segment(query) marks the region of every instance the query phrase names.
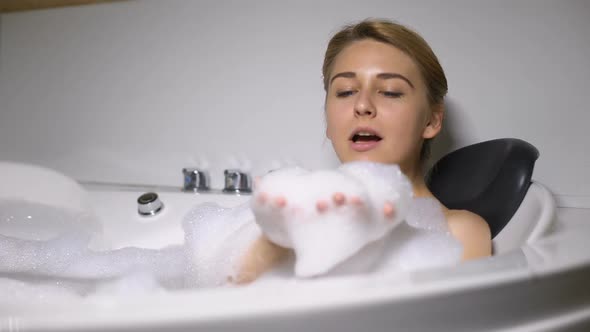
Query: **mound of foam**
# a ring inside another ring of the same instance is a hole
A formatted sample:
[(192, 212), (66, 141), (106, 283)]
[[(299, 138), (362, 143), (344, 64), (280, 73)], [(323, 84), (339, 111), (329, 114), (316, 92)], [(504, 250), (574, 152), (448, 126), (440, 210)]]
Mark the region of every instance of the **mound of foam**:
[[(409, 204), (405, 220), (380, 239), (369, 243), (354, 254), (338, 264), (322, 275), (323, 277), (346, 276), (363, 274), (372, 276), (385, 275), (391, 275), (401, 271), (405, 272), (458, 264), (461, 260), (463, 249), (461, 244), (452, 236), (441, 208), (437, 200), (426, 198), (414, 198)], [(292, 277), (294, 273), (293, 267), (296, 257), (281, 265), (266, 275), (263, 279), (274, 282), (288, 279)]]
[(80, 298), (80, 291), (73, 286), (54, 280), (47, 280), (40, 282), (28, 282), (11, 278), (4, 278), (0, 277), (0, 294), (3, 294), (0, 298), (0, 306), (8, 306), (20, 304), (43, 304), (49, 305), (54, 304), (58, 301), (70, 301)]
[(83, 233), (69, 233), (47, 241), (34, 241), (2, 236), (0, 236), (0, 274), (7, 275), (12, 275), (75, 279), (93, 280), (118, 278), (137, 273), (149, 273), (153, 275), (165, 284), (174, 284), (176, 279), (183, 275), (186, 264), (183, 249), (179, 247), (171, 247), (158, 250), (130, 247), (110, 251), (98, 252), (88, 249), (88, 243), (89, 237)]
[(463, 246), (451, 235), (446, 219), (440, 206), (436, 200), (428, 198), (415, 198), (411, 203), (405, 222), (387, 237), (378, 268), (379, 271), (401, 270), (407, 271), (453, 265), (460, 262), (463, 254)]
[(242, 257), (248, 248), (261, 234), (259, 227), (253, 222), (254, 218), (248, 204), (232, 208), (225, 208), (213, 203), (205, 203), (195, 207), (184, 217), (183, 226), (185, 233), (185, 248), (189, 263), (189, 269), (187, 277), (188, 285), (200, 287), (207, 287), (223, 285), (230, 281), (235, 280)]
[[(255, 198), (252, 202), (252, 208), (258, 224), (269, 239), (281, 246), (294, 249), (296, 257), (295, 272), (297, 276), (311, 276), (323, 274), (356, 254), (364, 247), (384, 237), (403, 220), (411, 197), (411, 185), (398, 166), (364, 162), (355, 162), (343, 165), (337, 169), (311, 172), (298, 168), (274, 171), (263, 177), (258, 183), (255, 189)], [(342, 193), (350, 201), (337, 204), (330, 201), (335, 193)], [(387, 202), (395, 207), (395, 214), (390, 217), (385, 217), (383, 208)], [(369, 265), (380, 256), (376, 252), (363, 258), (364, 265)], [(330, 203), (325, 210), (317, 210), (318, 201), (326, 201)], [(355, 197), (356, 203), (350, 202)], [(277, 198), (281, 203), (275, 204)]]

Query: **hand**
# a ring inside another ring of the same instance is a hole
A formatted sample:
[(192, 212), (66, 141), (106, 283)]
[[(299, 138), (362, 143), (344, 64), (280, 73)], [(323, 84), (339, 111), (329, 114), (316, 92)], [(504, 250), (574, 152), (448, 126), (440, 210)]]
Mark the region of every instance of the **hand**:
[[(332, 206), (329, 200), (318, 200), (315, 205), (315, 207), (318, 213), (323, 213), (328, 212), (331, 207), (336, 208), (350, 203), (354, 206), (361, 208), (365, 206), (365, 203), (357, 196), (351, 196), (347, 201), (347, 197), (343, 193), (337, 192), (332, 195), (331, 200)], [(256, 196), (257, 203), (261, 205), (269, 203), (277, 209), (283, 209), (287, 207), (287, 200), (284, 196), (270, 197), (265, 193), (261, 193)], [(389, 202), (385, 202), (383, 206), (383, 216), (388, 219), (395, 217), (395, 207), (393, 203)]]

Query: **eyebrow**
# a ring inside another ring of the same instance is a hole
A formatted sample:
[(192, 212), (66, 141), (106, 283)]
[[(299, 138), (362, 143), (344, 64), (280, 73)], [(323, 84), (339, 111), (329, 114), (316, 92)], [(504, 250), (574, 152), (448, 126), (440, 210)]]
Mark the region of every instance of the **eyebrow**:
[[(406, 82), (413, 88), (414, 88), (414, 86), (410, 80), (404, 76), (398, 73), (378, 73), (377, 78), (385, 80), (388, 79), (395, 79), (395, 78), (404, 80)], [(330, 85), (336, 78), (340, 77), (349, 78), (355, 78), (357, 75), (353, 72), (342, 72), (333, 76), (330, 81)]]

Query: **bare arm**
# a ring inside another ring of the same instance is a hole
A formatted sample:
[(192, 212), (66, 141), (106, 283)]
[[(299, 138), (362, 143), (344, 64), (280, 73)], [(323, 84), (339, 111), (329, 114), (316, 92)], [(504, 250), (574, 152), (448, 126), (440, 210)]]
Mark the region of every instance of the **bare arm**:
[(282, 260), (288, 254), (288, 249), (283, 248), (269, 241), (263, 234), (252, 244), (242, 259), (238, 268), (238, 272), (235, 280), (232, 280), (233, 283), (240, 284), (250, 283), (256, 279), (265, 272), (272, 268), (276, 264)]

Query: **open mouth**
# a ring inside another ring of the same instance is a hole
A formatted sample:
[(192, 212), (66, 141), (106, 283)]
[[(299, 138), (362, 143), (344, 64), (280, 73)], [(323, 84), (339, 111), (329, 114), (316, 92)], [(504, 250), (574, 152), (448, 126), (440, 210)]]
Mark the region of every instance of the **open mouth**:
[(382, 138), (375, 132), (371, 130), (358, 130), (360, 131), (356, 131), (351, 137), (350, 140), (354, 143), (376, 142), (378, 142), (382, 140)]

